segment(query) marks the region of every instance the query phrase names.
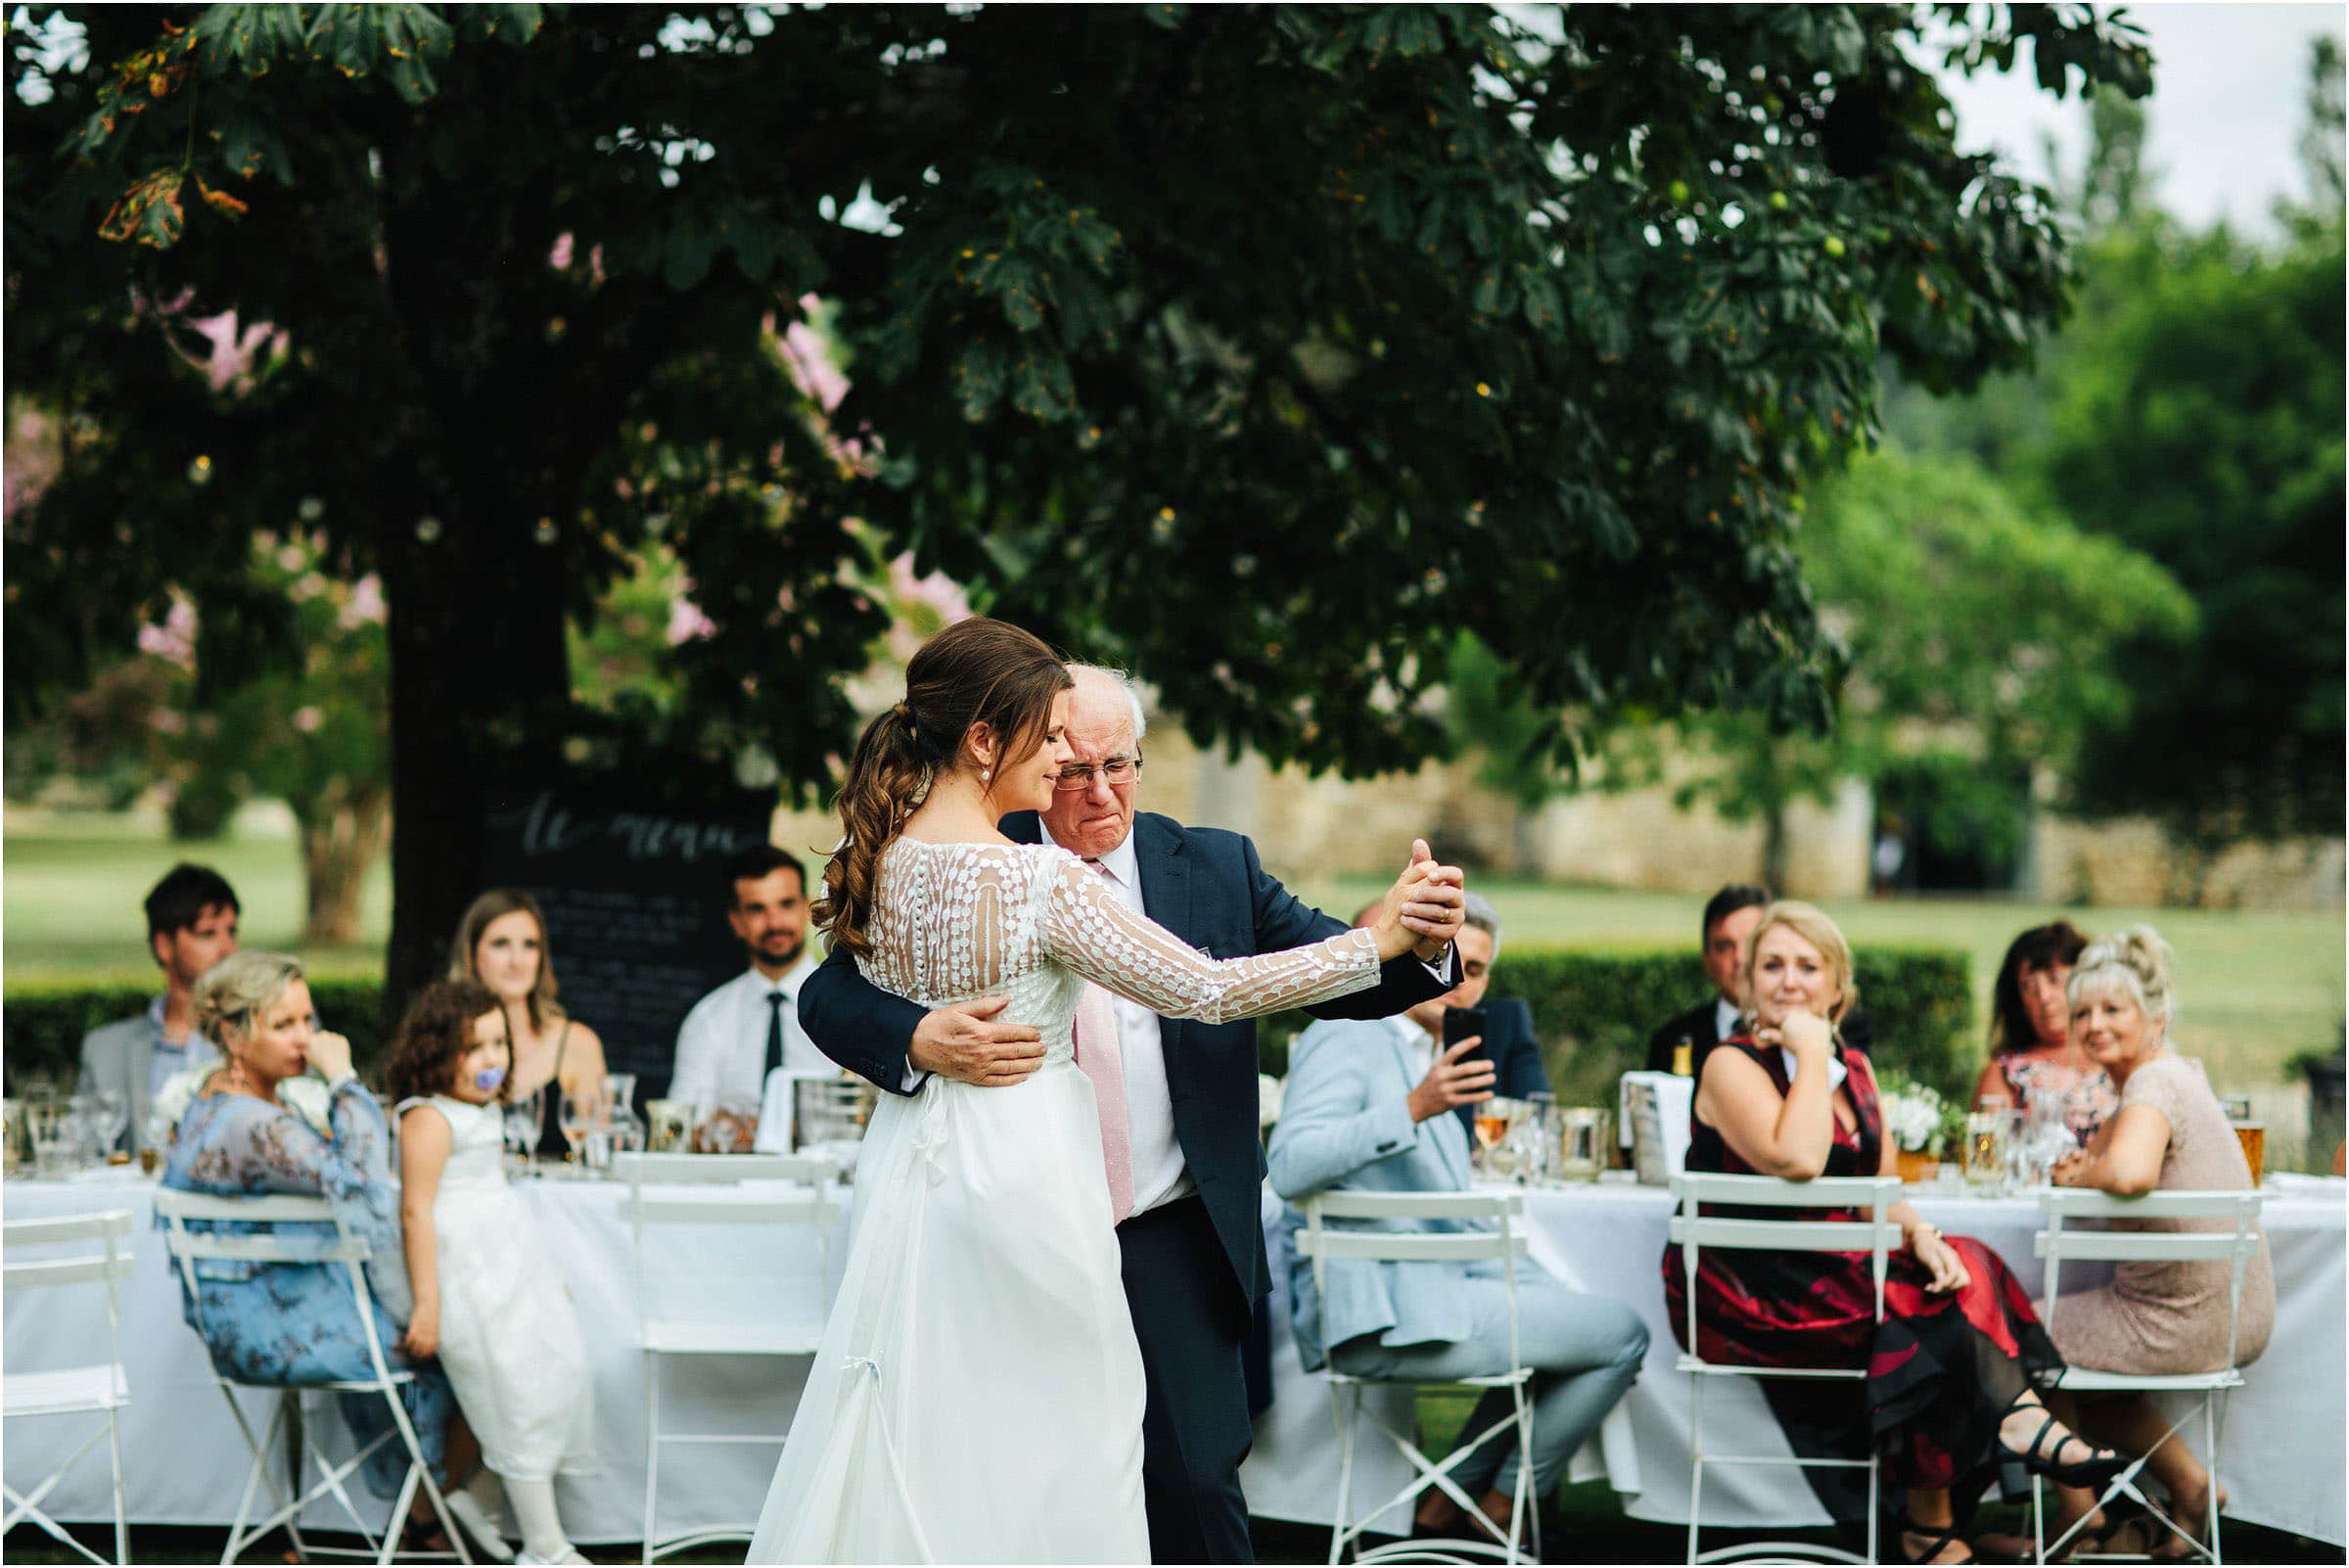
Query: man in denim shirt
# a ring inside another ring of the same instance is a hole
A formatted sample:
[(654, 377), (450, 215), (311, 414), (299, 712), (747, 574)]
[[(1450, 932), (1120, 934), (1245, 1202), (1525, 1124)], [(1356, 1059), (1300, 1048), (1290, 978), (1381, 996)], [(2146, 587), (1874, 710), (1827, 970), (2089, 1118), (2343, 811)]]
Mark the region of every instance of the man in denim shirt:
[(207, 867), (181, 862), (164, 875), (144, 900), (151, 953), (165, 977), (165, 991), (142, 1013), (90, 1030), (81, 1042), (78, 1093), (118, 1093), (129, 1108), (129, 1121), (117, 1147), (130, 1152), (155, 1141), (148, 1127), (155, 1098), (170, 1079), (199, 1061), (217, 1057), (211, 1045), (195, 1038), (191, 1025), (195, 983), (208, 968), (237, 950), (240, 904), (228, 881)]

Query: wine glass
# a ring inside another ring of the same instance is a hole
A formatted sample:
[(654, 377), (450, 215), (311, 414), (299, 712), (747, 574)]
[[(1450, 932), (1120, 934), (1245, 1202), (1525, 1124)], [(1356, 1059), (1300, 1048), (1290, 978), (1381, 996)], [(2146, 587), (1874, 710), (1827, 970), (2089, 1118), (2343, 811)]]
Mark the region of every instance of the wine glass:
[(513, 1097), (503, 1106), (503, 1132), (507, 1147), (516, 1157), (525, 1173), (530, 1170), (543, 1114), (542, 1087), (527, 1094)]
[(588, 1144), (591, 1135), (606, 1123), (606, 1107), (600, 1084), (596, 1087), (563, 1091), (558, 1126), (570, 1148), (570, 1159), (583, 1169), (590, 1165)]
[[(101, 1157), (113, 1163), (116, 1147), (129, 1128), (130, 1115), (126, 1097), (118, 1090), (100, 1090), (93, 1097), (92, 1124)], [(125, 1153), (123, 1163), (127, 1163), (128, 1157)]]

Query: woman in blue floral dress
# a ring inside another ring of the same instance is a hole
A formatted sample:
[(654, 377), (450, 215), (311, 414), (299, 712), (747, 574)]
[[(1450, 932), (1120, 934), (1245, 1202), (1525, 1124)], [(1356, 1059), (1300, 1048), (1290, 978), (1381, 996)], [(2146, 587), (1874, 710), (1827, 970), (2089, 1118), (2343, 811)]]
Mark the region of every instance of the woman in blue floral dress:
[[(161, 1183), (166, 1187), (218, 1196), (293, 1194), (324, 1197), (352, 1234), (370, 1243), (374, 1329), (386, 1365), (415, 1373), (400, 1395), (427, 1460), (440, 1478), (471, 1471), (479, 1455), (438, 1366), (408, 1363), (395, 1348), (410, 1311), (395, 1188), (389, 1173), (390, 1134), (381, 1107), (352, 1072), (347, 1040), (318, 1030), (299, 962), (284, 955), (246, 950), (214, 966), (197, 986), (196, 1026), (223, 1046), (228, 1063), (207, 1083), (181, 1121)], [(217, 1373), (239, 1383), (297, 1388), (374, 1376), (374, 1360), (344, 1265), (324, 1261), (338, 1239), (332, 1224), (273, 1224), (269, 1232), (297, 1252), (314, 1246), (320, 1262), (196, 1261), (181, 1276), (185, 1318), (205, 1340)], [(313, 1066), (328, 1080), (331, 1136), (323, 1136), (278, 1101), (278, 1084)], [(345, 1419), (361, 1447), (392, 1427), (380, 1395), (342, 1394)], [(377, 1450), (363, 1468), (369, 1488), (386, 1499), (397, 1495), (408, 1460), (395, 1441)], [(220, 1231), (253, 1231), (252, 1224), (222, 1222)]]

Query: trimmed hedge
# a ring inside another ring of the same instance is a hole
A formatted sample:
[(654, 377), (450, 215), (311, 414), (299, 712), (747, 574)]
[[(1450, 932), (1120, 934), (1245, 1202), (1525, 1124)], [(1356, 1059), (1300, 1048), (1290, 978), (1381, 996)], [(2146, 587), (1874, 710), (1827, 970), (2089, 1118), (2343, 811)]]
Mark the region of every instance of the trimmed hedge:
[[(1511, 947), (1495, 971), (1494, 992), (1525, 1000), (1532, 1009), (1554, 1088), (1563, 1103), (1609, 1104), (1617, 1075), (1642, 1063), (1648, 1033), (1709, 992), (1700, 960), (1682, 948), (1647, 952)], [(1973, 1030), (1969, 957), (1961, 948), (1865, 947), (1856, 953), (1861, 992), (1875, 1029), (1874, 1062), (1880, 1071), (1895, 1067), (1954, 1097), (1968, 1094), (1983, 1055)], [(10, 989), (0, 1009), (0, 1049), (11, 1087), (44, 1074), (63, 1083), (74, 1077), (80, 1038), (92, 1027), (144, 1010), (154, 992), (125, 987)], [(310, 984), (320, 1020), (351, 1039), (355, 1063), (366, 1072), (382, 1048), (381, 988), (373, 981), (313, 980)], [(1311, 1019), (1300, 1011), (1267, 1018), (1259, 1036), (1263, 1070), (1284, 1077), (1290, 1040)]]
[[(1655, 1028), (1711, 992), (1700, 959), (1683, 948), (1641, 952), (1555, 948), (1508, 948), (1495, 968), (1493, 993), (1525, 1000), (1532, 1010), (1553, 1087), (1563, 1104), (1612, 1104), (1617, 1076), (1643, 1064), (1647, 1037)], [(1969, 954), (1958, 948), (1862, 947), (1855, 954), (1860, 992), (1875, 1032), (1871, 1059), (1879, 1072), (1895, 1068), (1955, 1097), (1969, 1093), (1984, 1054), (1973, 1029)], [(1259, 1037), (1263, 1071), (1284, 1076), (1290, 1039), (1312, 1020), (1301, 1011), (1267, 1019)]]
[[(118, 986), (88, 988), (48, 986), (9, 988), (0, 1003), (0, 1061), (12, 1095), (26, 1081), (45, 1076), (63, 1084), (77, 1075), (80, 1040), (89, 1029), (145, 1011), (157, 992), (153, 990)], [(321, 1026), (345, 1036), (351, 1042), (355, 1065), (365, 1074), (383, 1046), (380, 984), (373, 980), (307, 979)]]

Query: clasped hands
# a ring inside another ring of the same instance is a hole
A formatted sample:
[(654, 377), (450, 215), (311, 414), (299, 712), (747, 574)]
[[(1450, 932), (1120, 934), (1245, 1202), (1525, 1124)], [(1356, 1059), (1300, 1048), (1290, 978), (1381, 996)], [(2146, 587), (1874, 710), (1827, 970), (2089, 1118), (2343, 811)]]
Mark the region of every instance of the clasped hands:
[[(1036, 1026), (998, 1021), (1009, 998), (990, 995), (951, 1004), (929, 1012), (915, 1030), (908, 1048), (908, 1063), (916, 1072), (935, 1073), (979, 1086), (1009, 1086), (1023, 1082), (1043, 1065), (1043, 1043)], [(1460, 868), (1436, 863), (1424, 839), (1414, 839), (1405, 868), (1381, 902), (1379, 918), (1370, 926), (1383, 961), (1411, 951), (1430, 964), (1442, 956), (1464, 921), (1464, 876)]]

